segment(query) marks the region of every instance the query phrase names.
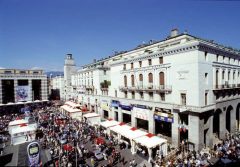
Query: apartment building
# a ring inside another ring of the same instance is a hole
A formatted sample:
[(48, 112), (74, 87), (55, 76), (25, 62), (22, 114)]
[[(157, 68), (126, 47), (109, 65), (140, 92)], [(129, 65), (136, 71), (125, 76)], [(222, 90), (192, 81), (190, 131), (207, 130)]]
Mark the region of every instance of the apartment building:
[(203, 39), (184, 33), (179, 34), (177, 29), (173, 29), (167, 38), (161, 41), (151, 41), (147, 44), (140, 45), (132, 50), (122, 52), (96, 62), (86, 65), (80, 70), (72, 76), (71, 82), (76, 89), (80, 102), (87, 105), (88, 107), (93, 106), (94, 110), (100, 114), (104, 118), (111, 118), (123, 122), (128, 123), (132, 126), (143, 129), (151, 133), (157, 134), (170, 140), (173, 145), (177, 146), (183, 141), (188, 142), (191, 148), (197, 150), (207, 146), (212, 146), (216, 138), (224, 138), (226, 132), (233, 132), (239, 129), (240, 85), (240, 51), (232, 48), (227, 47), (211, 41)]

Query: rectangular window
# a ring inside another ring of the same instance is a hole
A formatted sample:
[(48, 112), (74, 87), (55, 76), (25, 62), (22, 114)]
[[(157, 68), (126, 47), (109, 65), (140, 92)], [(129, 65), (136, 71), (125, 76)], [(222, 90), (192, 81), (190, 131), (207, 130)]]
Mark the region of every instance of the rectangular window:
[(126, 70), (126, 64), (123, 65), (123, 70)]
[(217, 54), (216, 57), (216, 61), (219, 62), (219, 54)]
[(142, 61), (139, 61), (139, 66), (141, 69), (142, 65)]
[(205, 73), (205, 83), (208, 84), (208, 73)]
[(124, 92), (125, 96), (125, 98), (129, 98), (127, 96), (127, 92)]
[(163, 64), (163, 57), (159, 57), (159, 64)]
[(165, 94), (164, 93), (160, 93), (160, 97), (161, 101), (165, 101)]
[(131, 69), (135, 68), (134, 67), (134, 64), (132, 62), (131, 64)]
[(117, 97), (117, 90), (115, 90), (115, 97)]
[(13, 72), (11, 71), (4, 71), (5, 74), (11, 74)]
[(106, 75), (106, 70), (104, 70), (104, 75)]
[(149, 99), (152, 100), (153, 100), (153, 92), (149, 92)]
[(143, 99), (144, 99), (144, 95), (143, 92), (140, 92), (140, 98)]
[(148, 59), (148, 64), (151, 65), (152, 65), (152, 60), (150, 59)]
[(135, 99), (135, 92), (132, 92), (132, 99)]
[(208, 52), (205, 52), (205, 61), (209, 60), (208, 59)]
[(181, 93), (181, 103), (182, 105), (186, 105), (186, 94), (185, 93)]
[(205, 105), (209, 104), (208, 103), (208, 94), (209, 93), (205, 92)]

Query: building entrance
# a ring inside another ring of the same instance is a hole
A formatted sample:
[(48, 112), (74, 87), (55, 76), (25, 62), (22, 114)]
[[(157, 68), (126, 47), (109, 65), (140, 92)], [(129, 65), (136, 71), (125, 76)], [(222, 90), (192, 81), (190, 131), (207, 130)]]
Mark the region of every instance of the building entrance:
[(137, 128), (141, 128), (147, 130), (148, 132), (148, 121), (146, 120), (141, 119), (137, 118), (136, 117), (137, 127)]

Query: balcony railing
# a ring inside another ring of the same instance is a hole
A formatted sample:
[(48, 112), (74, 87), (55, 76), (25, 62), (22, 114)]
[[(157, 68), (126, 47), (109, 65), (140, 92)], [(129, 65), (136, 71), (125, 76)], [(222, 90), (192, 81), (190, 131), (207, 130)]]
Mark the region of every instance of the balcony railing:
[(226, 84), (222, 85), (215, 85), (213, 86), (213, 90), (218, 90), (229, 89), (240, 88), (240, 84)]
[(93, 89), (95, 87), (92, 85), (86, 85), (86, 89)]
[(173, 88), (169, 85), (148, 85), (146, 86), (142, 85), (140, 86), (121, 86), (118, 88), (122, 91), (161, 91), (159, 92), (164, 91), (171, 91), (172, 89)]

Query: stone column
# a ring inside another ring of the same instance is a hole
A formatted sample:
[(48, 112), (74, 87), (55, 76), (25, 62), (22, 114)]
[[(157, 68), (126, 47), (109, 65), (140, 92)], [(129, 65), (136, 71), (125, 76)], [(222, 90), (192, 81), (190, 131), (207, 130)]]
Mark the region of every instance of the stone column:
[(123, 122), (122, 110), (119, 106), (118, 108), (118, 116), (119, 122)]
[(14, 97), (15, 101), (13, 103), (15, 102), (16, 104), (17, 100), (17, 92), (18, 80), (16, 79), (14, 79)]
[(155, 131), (155, 125), (154, 114), (153, 110), (149, 110), (148, 125), (148, 127), (149, 133), (153, 133), (154, 135)]
[(180, 139), (180, 135), (178, 127), (179, 125), (179, 118), (178, 111), (180, 110), (174, 110), (173, 108), (173, 119), (174, 121), (172, 125), (172, 144), (176, 147), (180, 146), (179, 145)]
[(195, 143), (195, 150), (201, 150), (204, 146), (204, 126), (203, 121), (198, 118), (200, 117), (196, 115), (192, 115), (190, 112), (189, 117), (189, 123), (188, 128), (189, 126), (188, 133), (188, 141), (193, 143), (194, 145)]
[(222, 112), (219, 117), (220, 121), (220, 136), (219, 134), (220, 139), (225, 139), (225, 135), (227, 131), (226, 128), (226, 111), (222, 111)]
[(235, 123), (236, 119), (236, 108), (237, 107), (233, 108), (234, 109), (230, 111), (231, 114), (230, 115), (231, 119), (231, 123), (230, 127), (231, 133), (234, 133), (235, 132), (237, 127), (236, 126), (236, 121)]
[(43, 78), (45, 79), (41, 79), (41, 100), (47, 100), (48, 99), (47, 94), (47, 79)]
[(207, 133), (206, 136), (206, 146), (212, 147), (213, 143), (213, 115), (209, 117), (208, 124), (208, 128), (209, 128)]
[(133, 127), (137, 127), (137, 121), (135, 115), (135, 111), (134, 113), (132, 109), (131, 118), (131, 126)]
[(0, 104), (4, 103), (2, 101), (2, 80), (0, 78)]
[(32, 80), (30, 79), (28, 80), (29, 92), (29, 101), (34, 101), (33, 93), (32, 86)]

